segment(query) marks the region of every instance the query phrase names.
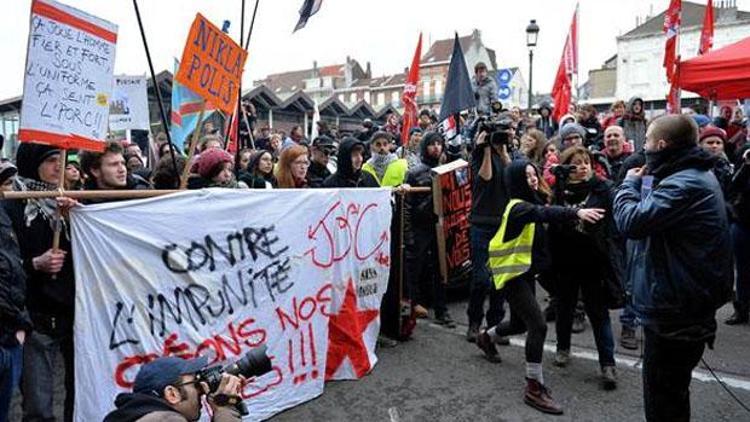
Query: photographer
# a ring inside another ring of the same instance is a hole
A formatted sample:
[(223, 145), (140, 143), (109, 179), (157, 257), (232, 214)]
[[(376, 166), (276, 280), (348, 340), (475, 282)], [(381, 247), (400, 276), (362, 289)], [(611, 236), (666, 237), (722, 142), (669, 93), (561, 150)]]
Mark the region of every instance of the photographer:
[[(503, 211), (508, 203), (508, 196), (503, 174), (506, 167), (511, 161), (507, 146), (510, 141), (510, 130), (507, 126), (503, 131), (501, 125), (495, 125), (496, 131), (480, 125), (479, 134), (476, 139), (476, 145), (471, 154), (472, 186), (472, 209), (469, 219), (473, 274), (470, 291), (470, 297), (467, 312), (469, 319), (469, 327), (466, 335), (467, 341), (475, 342), (484, 318), (489, 326), (496, 326), (502, 319), (503, 315), (502, 298), (498, 291), (491, 288), (491, 274), (487, 266), (489, 241), (493, 238), (500, 226)], [(483, 302), (489, 293), (491, 306), (485, 315)]]
[(220, 383), (215, 392), (209, 394), (208, 383), (197, 380), (197, 374), (207, 366), (207, 356), (190, 360), (174, 357), (162, 357), (143, 366), (136, 376), (132, 393), (123, 393), (118, 395), (115, 401), (116, 409), (105, 417), (104, 422), (172, 422), (195, 421), (201, 417), (201, 396), (208, 394), (208, 404), (212, 407), (212, 421), (218, 422), (241, 421), (241, 415), (234, 405), (242, 400), (239, 396), (242, 383), (242, 378), (226, 373), (222, 373)]

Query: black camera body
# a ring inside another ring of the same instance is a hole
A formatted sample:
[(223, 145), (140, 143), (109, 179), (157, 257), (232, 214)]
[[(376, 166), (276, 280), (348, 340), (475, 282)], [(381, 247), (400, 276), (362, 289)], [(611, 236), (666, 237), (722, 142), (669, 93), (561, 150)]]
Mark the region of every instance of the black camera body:
[(564, 182), (569, 177), (571, 173), (577, 172), (577, 167), (574, 165), (569, 165), (564, 164), (560, 165), (552, 166), (551, 170), (554, 176), (562, 182)]
[[(196, 374), (196, 379), (201, 382), (205, 382), (208, 386), (208, 394), (215, 393), (219, 387), (223, 373), (227, 373), (233, 375), (247, 378), (264, 375), (272, 370), (271, 362), (267, 355), (267, 347), (264, 345), (248, 352), (238, 360), (231, 364), (224, 367), (220, 366), (216, 366), (203, 369)], [(243, 401), (239, 401), (237, 405), (238, 409), (243, 416), (249, 413)]]
[(488, 141), (492, 145), (498, 146), (503, 145), (512, 146), (512, 140), (509, 132), (512, 130), (512, 121), (510, 118), (503, 116), (481, 116), (477, 122), (478, 126), (477, 127), (479, 132), (487, 132), (489, 137)]

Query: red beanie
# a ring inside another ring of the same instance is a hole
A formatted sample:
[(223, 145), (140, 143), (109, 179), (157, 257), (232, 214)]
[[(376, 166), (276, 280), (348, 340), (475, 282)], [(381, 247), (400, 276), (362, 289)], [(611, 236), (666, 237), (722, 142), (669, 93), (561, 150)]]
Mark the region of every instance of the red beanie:
[(206, 179), (211, 179), (219, 173), (224, 163), (233, 163), (233, 158), (231, 154), (219, 148), (212, 148), (202, 152), (198, 159), (198, 172), (200, 176)]
[(703, 128), (700, 133), (699, 142), (701, 142), (705, 139), (709, 137), (715, 136), (720, 138), (723, 142), (727, 142), (727, 137), (726, 133), (723, 129), (710, 125)]

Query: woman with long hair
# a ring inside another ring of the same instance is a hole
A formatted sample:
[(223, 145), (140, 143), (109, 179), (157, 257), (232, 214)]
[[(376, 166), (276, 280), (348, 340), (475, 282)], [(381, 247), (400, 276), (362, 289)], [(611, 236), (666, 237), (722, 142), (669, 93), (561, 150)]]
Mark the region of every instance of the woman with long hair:
[(530, 161), (538, 167), (544, 165), (544, 151), (547, 139), (543, 132), (537, 129), (530, 129), (520, 138), (520, 152)]
[(478, 336), (476, 344), (489, 356), (497, 352), (491, 343), (502, 337), (527, 332), (525, 345), (526, 375), (525, 403), (545, 413), (562, 414), (562, 408), (554, 401), (544, 383), (542, 367), (542, 359), (547, 327), (535, 294), (536, 276), (549, 267), (550, 257), (547, 248), (546, 232), (544, 223), (560, 224), (571, 222), (584, 222), (595, 223), (603, 218), (603, 210), (583, 208), (577, 209), (559, 206), (549, 206), (551, 191), (542, 178), (539, 168), (529, 160), (521, 159), (511, 163), (505, 172), (506, 186), (508, 186), (510, 201), (505, 210), (500, 228), (489, 244), (489, 264), (492, 270), (495, 288), (502, 291), (511, 308), (511, 319), (486, 330)]
[(269, 189), (277, 186), (277, 181), (273, 174), (274, 164), (272, 154), (264, 149), (251, 154), (248, 163), (246, 171), (241, 173), (239, 179), (244, 182), (250, 189)]
[(277, 176), (278, 188), (304, 188), (308, 187), (307, 180), (307, 172), (310, 165), (308, 149), (300, 145), (294, 145), (286, 148), (282, 151), (279, 161), (277, 171)]

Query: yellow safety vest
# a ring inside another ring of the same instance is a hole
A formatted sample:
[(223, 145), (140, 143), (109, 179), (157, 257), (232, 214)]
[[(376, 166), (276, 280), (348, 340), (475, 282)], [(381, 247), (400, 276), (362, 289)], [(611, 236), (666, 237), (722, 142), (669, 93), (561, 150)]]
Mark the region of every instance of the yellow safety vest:
[(382, 179), (382, 181), (377, 175), (373, 166), (368, 163), (363, 164), (362, 170), (371, 174), (376, 180), (380, 186), (386, 186), (393, 187), (398, 186), (404, 183), (405, 178), (408, 168), (408, 163), (406, 159), (397, 159), (388, 165)]
[(511, 199), (504, 212), (500, 228), (490, 242), (489, 247), (489, 266), (493, 275), (493, 279), (496, 289), (501, 289), (508, 281), (521, 275), (528, 271), (531, 267), (532, 259), (532, 251), (535, 229), (535, 223), (530, 223), (525, 225), (520, 235), (513, 239), (504, 242), (508, 219), (511, 209), (517, 204), (523, 202), (519, 199)]

